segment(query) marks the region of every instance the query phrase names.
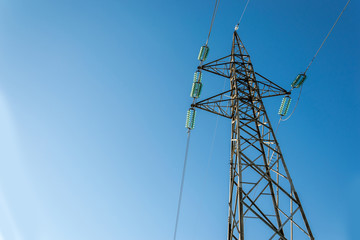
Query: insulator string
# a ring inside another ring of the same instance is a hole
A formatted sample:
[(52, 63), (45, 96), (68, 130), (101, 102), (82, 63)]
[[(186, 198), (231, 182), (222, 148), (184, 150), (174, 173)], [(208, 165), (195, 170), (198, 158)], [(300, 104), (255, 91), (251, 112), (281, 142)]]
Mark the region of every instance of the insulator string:
[(297, 99), (296, 103), (291, 113), (286, 119), (282, 120), (282, 118), (280, 118), (280, 121), (287, 121), (292, 116), (295, 111), (295, 110), (298, 105), (300, 99), (303, 86), (303, 84), (300, 89), (299, 95)]

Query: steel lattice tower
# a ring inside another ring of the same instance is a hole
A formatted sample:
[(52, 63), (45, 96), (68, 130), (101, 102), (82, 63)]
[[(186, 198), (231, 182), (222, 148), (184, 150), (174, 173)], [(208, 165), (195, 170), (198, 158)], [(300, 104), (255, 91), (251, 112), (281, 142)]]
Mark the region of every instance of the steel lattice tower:
[(199, 69), (230, 79), (230, 89), (211, 97), (193, 104), (192, 107), (199, 108), (224, 117), (231, 120), (231, 145), (228, 232), (228, 240), (258, 239), (247, 229), (248, 221), (252, 221), (257, 230), (268, 239), (314, 239), (299, 198), (294, 186), (265, 109), (262, 98), (291, 94), (282, 88), (254, 71), (250, 58), (236, 31), (233, 35), (231, 54), (224, 57), (200, 66)]

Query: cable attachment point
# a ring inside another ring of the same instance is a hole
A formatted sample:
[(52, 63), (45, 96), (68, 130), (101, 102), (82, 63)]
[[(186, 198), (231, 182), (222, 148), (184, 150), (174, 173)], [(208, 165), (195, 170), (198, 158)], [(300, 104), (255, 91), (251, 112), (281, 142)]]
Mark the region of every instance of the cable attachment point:
[(235, 29), (236, 32), (239, 28), (239, 24), (237, 24), (234, 29)]

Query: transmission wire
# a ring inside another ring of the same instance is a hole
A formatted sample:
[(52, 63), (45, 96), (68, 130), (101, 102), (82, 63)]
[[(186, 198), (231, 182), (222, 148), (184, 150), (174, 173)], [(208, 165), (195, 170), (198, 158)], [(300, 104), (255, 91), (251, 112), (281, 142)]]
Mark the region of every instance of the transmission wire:
[(178, 203), (177, 214), (176, 218), (174, 234), (174, 238), (172, 239), (176, 240), (177, 230), (179, 218), (181, 206), (182, 195), (183, 191), (184, 181), (185, 177), (187, 160), (189, 148), (190, 136), (191, 131), (192, 130), (188, 129), (188, 133), (186, 146), (184, 162), (183, 170), (182, 174), (182, 178), (181, 183), (179, 196)]
[(312, 64), (320, 50), (323, 46), (329, 36), (337, 23), (340, 18), (347, 7), (351, 0), (348, 0), (348, 1), (338, 17), (330, 30), (323, 41), (319, 48), (313, 57), (306, 69), (304, 73), (305, 75), (306, 73)]
[(245, 12), (250, 1), (251, 0), (248, 0), (245, 6), (240, 18), (235, 28), (235, 30), (237, 30), (239, 25), (240, 24)]
[(280, 118), (277, 124), (277, 125), (275, 132), (275, 136), (277, 132), (281, 121), (282, 120), (282, 116), (280, 116)]
[(216, 0), (213, 13), (210, 27), (208, 35), (206, 42), (205, 46), (206, 45), (207, 47), (209, 40), (212, 29), (215, 18), (218, 8), (220, 0)]

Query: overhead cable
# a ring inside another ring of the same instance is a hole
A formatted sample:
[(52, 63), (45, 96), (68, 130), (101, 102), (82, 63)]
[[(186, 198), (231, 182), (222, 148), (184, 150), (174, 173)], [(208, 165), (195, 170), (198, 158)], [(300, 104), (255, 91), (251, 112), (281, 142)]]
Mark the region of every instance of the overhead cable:
[(323, 46), (329, 36), (337, 23), (340, 18), (347, 7), (351, 0), (348, 0), (345, 6), (338, 17), (330, 30), (323, 41), (319, 48), (313, 57), (306, 69), (304, 73), (305, 75), (306, 73), (312, 64), (318, 54), (320, 50)]
[(190, 136), (191, 131), (192, 130), (188, 129), (188, 134), (186, 147), (185, 154), (184, 163), (183, 167), (182, 178), (181, 183), (179, 196), (178, 203), (177, 213), (175, 225), (174, 235), (173, 239), (176, 240), (178, 223), (179, 219), (180, 212), (181, 206), (182, 194), (183, 192), (184, 182), (186, 170), (187, 160), (189, 148)]
[(240, 24), (245, 12), (250, 1), (251, 0), (248, 0), (245, 6), (240, 18), (235, 28), (235, 30), (238, 30), (238, 28)]
[(212, 29), (213, 25), (215, 19), (219, 4), (220, 0), (216, 0), (213, 13), (211, 22), (209, 31), (208, 36), (206, 42), (205, 46), (206, 45), (207, 47), (209, 40)]

